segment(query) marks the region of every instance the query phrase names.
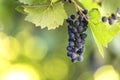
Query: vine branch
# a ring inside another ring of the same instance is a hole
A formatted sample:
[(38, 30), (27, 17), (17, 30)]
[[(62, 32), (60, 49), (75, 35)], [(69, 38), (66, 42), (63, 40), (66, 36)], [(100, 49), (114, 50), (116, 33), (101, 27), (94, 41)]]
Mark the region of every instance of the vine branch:
[(80, 12), (85, 19), (88, 20), (86, 17), (85, 13), (84, 15), (82, 11), (83, 11), (83, 8), (82, 8), (77, 4), (75, 0), (71, 0), (71, 1), (74, 5), (77, 10), (80, 11)]

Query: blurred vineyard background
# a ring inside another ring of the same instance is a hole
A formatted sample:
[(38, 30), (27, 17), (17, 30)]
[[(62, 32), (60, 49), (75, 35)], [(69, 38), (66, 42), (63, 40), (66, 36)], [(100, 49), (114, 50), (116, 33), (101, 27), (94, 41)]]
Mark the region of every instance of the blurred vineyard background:
[[(64, 25), (59, 28), (55, 30), (49, 30), (48, 32), (47, 28), (43, 29), (39, 28), (41, 27), (36, 27), (31, 23), (24, 21), (25, 15), (20, 13), (16, 10), (18, 5), (20, 5), (20, 3), (16, 0), (0, 0), (0, 80), (120, 80), (120, 34), (117, 36), (115, 38), (110, 44), (109, 42), (109, 48), (105, 49), (104, 49), (106, 53), (104, 58), (101, 56), (95, 43), (91, 32), (89, 28), (87, 31), (88, 37), (87, 36), (86, 45), (86, 49), (84, 55), (84, 61), (82, 62), (75, 63), (71, 63), (70, 58), (67, 57), (66, 54), (67, 53), (66, 48), (68, 42), (67, 41), (67, 36), (68, 38), (66, 23), (64, 23)], [(67, 3), (66, 6), (67, 4), (69, 8), (69, 6)]]

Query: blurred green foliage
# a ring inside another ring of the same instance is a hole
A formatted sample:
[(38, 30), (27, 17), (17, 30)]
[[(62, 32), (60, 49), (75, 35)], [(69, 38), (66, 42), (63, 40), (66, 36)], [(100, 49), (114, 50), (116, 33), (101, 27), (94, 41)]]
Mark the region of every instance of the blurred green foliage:
[[(20, 13), (16, 10), (16, 7), (21, 4), (16, 0), (0, 0), (0, 77), (6, 70), (7, 69), (11, 69), (10, 66), (17, 64), (27, 64), (32, 66), (36, 71), (40, 78), (40, 80), (95, 80), (99, 80), (94, 78), (95, 73), (99, 68), (99, 67), (110, 64), (109, 65), (113, 66), (116, 72), (115, 74), (119, 74), (120, 72), (120, 63), (119, 65), (120, 57), (120, 48), (119, 50), (120, 45), (119, 43), (120, 39), (120, 35), (119, 35), (109, 44), (109, 48), (105, 49), (106, 53), (104, 58), (100, 55), (93, 39), (90, 29), (87, 30), (88, 38), (87, 36), (86, 45), (85, 44), (86, 48), (84, 55), (84, 61), (82, 62), (75, 63), (71, 63), (70, 59), (66, 56), (67, 51), (66, 50), (68, 33), (67, 32), (66, 22), (64, 25), (59, 28), (55, 30), (49, 30), (48, 32), (47, 28), (43, 29), (39, 28), (41, 27), (36, 27), (31, 23), (24, 21), (25, 15)], [(70, 13), (74, 12), (74, 8), (72, 9), (71, 7)], [(68, 5), (64, 8), (70, 7), (70, 5), (66, 3), (64, 4)], [(116, 78), (116, 80), (120, 80), (118, 79)], [(106, 75), (107, 77), (107, 74), (103, 74)]]

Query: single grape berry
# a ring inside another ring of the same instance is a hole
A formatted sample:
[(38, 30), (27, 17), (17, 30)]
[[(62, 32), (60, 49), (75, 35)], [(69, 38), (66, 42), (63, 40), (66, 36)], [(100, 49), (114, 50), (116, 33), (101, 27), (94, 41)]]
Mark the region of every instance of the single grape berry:
[(74, 27), (73, 26), (72, 31), (73, 33), (77, 33), (77, 29)]
[(69, 39), (74, 39), (75, 37), (74, 33), (70, 32), (69, 35)]
[(75, 45), (73, 41), (70, 41), (69, 44), (70, 47), (74, 47), (74, 45)]
[(84, 9), (83, 12), (85, 15), (89, 12), (88, 11), (87, 9)]
[(88, 36), (87, 35), (86, 33), (82, 33), (81, 35), (81, 39), (85, 40), (84, 39)]
[(76, 26), (79, 26), (80, 22), (76, 20), (75, 23)]
[(117, 15), (112, 13), (111, 16), (112, 19), (116, 20), (117, 19)]
[(78, 61), (82, 61), (81, 62), (83, 61), (83, 56), (79, 55), (81, 56), (78, 56)]
[(83, 55), (84, 51), (84, 47), (82, 46), (83, 47), (79, 49), (77, 53), (80, 55)]
[(108, 20), (108, 21), (111, 26), (114, 22), (115, 21), (111, 18), (109, 19)]
[(68, 29), (72, 29), (72, 25), (68, 25)]
[(103, 16), (102, 18), (102, 22), (107, 22), (107, 17)]
[(84, 32), (84, 28), (82, 26), (78, 26), (77, 30), (80, 32)]
[(76, 16), (74, 15), (76, 14), (73, 14), (69, 17), (74, 20)]
[(73, 53), (71, 57), (72, 59), (76, 59), (77, 58), (77, 54)]
[(67, 45), (67, 50), (70, 51), (72, 50), (72, 47), (68, 46)]
[(77, 42), (77, 48), (80, 49), (83, 47), (83, 44), (79, 42), (78, 44)]
[(81, 15), (81, 13), (78, 9), (77, 14), (80, 15)]
[(76, 38), (76, 42), (80, 43), (81, 42), (81, 38)]
[(69, 52), (68, 51), (67, 56), (70, 56), (71, 57), (73, 53), (74, 52)]
[(81, 23), (82, 19), (83, 21), (83, 17), (79, 16), (78, 19)]

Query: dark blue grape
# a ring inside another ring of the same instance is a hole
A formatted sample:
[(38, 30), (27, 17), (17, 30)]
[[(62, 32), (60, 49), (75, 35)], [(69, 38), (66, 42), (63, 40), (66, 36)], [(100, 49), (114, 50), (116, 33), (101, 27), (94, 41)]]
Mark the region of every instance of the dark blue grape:
[(74, 27), (73, 26), (72, 31), (73, 33), (77, 33), (77, 29)]
[(81, 38), (76, 38), (76, 41), (79, 43), (82, 41)]
[(79, 16), (78, 19), (80, 22), (83, 21), (83, 17), (81, 16)]
[(68, 29), (72, 29), (74, 27), (72, 25), (68, 25)]
[(67, 21), (66, 22), (68, 23), (72, 20), (69, 18), (65, 20)]
[(68, 52), (67, 55), (68, 56), (72, 57), (73, 52)]
[(81, 56), (78, 56), (78, 61), (83, 61), (83, 56), (79, 55)]
[(77, 11), (77, 14), (80, 15), (79, 17), (81, 17), (81, 13), (80, 11)]
[(114, 22), (114, 20), (110, 18), (111, 19), (108, 19), (110, 25), (112, 25)]
[(84, 22), (79, 22), (81, 23), (78, 25), (83, 26), (85, 25)]
[(83, 44), (79, 42), (78, 44), (77, 42), (77, 48), (80, 49), (83, 47)]
[(67, 50), (70, 51), (72, 51), (72, 47), (68, 46), (67, 45)]
[(88, 36), (87, 35), (86, 33), (82, 33), (81, 35), (81, 39), (85, 40), (84, 39)]
[(73, 14), (69, 17), (74, 20), (76, 18), (75, 14)]
[(75, 25), (78, 26), (79, 26), (80, 22), (79, 21), (75, 21)]
[(85, 24), (83, 25), (86, 26), (88, 25), (88, 21), (85, 19), (81, 22)]
[(73, 53), (71, 57), (72, 59), (76, 59), (77, 58), (77, 54)]
[(112, 13), (111, 16), (112, 19), (115, 20), (117, 19), (117, 15)]
[(76, 44), (72, 41), (70, 41), (69, 44), (70, 47), (74, 47), (75, 45)]
[(69, 33), (69, 39), (74, 39), (75, 37), (74, 33)]
[(80, 31), (80, 33), (84, 31), (84, 28), (82, 26), (78, 26), (77, 29), (79, 33)]
[(103, 16), (102, 18), (102, 22), (107, 22), (107, 17)]
[(86, 15), (88, 12), (88, 10), (86, 9), (84, 9), (83, 13)]
[(84, 52), (84, 47), (83, 47), (81, 48), (76, 52), (80, 55), (82, 55)]

